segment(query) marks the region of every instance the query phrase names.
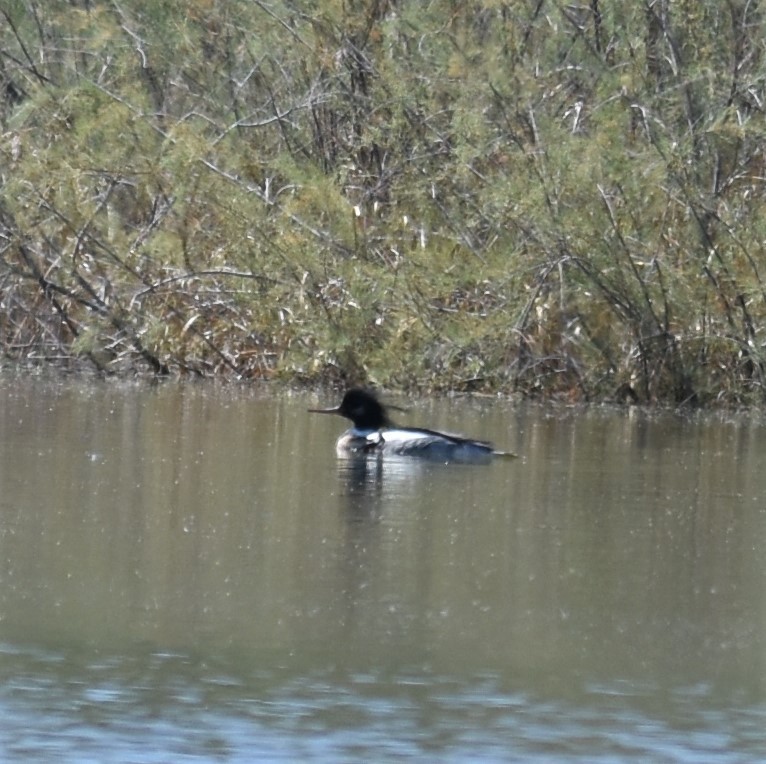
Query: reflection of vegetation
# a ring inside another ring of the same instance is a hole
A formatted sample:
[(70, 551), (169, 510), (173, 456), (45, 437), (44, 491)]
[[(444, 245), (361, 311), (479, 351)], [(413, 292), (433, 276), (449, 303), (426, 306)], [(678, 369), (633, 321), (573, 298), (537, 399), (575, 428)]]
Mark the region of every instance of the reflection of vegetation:
[(12, 0), (1, 10), (0, 61), (2, 140), (0, 336), (6, 356), (18, 359), (86, 360), (102, 371), (151, 370), (317, 379), (366, 378), (388, 385), (511, 390), (595, 399), (619, 395), (641, 400), (760, 401), (764, 379), (766, 195), (764, 191), (764, 18), (756, 3), (725, 2), (544, 2), (399, 3), (392, 0), (316, 4), (275, 0), (110, 1)]

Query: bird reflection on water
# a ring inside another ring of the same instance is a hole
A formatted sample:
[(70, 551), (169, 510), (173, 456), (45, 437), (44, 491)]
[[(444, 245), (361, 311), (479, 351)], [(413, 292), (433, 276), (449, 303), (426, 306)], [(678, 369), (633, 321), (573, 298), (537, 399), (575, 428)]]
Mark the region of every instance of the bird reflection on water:
[(359, 454), (350, 454), (337, 460), (337, 473), (350, 518), (371, 520), (379, 517), (384, 503), (390, 506), (408, 503), (416, 493), (422, 490), (422, 480), (434, 477), (448, 467), (443, 462), (405, 457)]

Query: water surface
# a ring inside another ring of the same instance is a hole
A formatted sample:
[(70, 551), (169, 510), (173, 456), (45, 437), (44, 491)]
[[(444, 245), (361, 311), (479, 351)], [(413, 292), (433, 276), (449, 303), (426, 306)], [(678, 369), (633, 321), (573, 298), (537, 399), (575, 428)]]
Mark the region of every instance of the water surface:
[(343, 421), (306, 414), (307, 406), (334, 403), (332, 396), (301, 396), (230, 387), (57, 384), (17, 378), (0, 382), (0, 750), (3, 761), (125, 762), (208, 761), (576, 761), (759, 761), (766, 757), (766, 563), (762, 552), (766, 538), (766, 429), (753, 416), (687, 418), (639, 411), (546, 409), (492, 400), (443, 399), (415, 402), (403, 421), (480, 435), (519, 453), (521, 459), (478, 466), (429, 464), (415, 460), (338, 460), (333, 445)]

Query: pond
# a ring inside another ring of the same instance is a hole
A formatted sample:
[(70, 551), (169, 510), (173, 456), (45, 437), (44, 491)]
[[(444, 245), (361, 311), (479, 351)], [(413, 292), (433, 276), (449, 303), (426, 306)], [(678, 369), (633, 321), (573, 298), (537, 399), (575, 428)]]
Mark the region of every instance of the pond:
[(521, 405), (495, 399), (391, 400), (409, 408), (398, 420), (487, 438), (520, 456), (486, 465), (447, 465), (406, 458), (339, 460), (333, 447), (345, 420), (308, 414), (307, 407), (338, 403), (333, 393), (311, 395), (231, 386), (55, 383), (14, 376), (0, 381), (0, 752), (6, 762), (329, 761), (635, 761), (724, 762), (763, 761), (766, 753), (766, 429), (758, 416), (681, 415), (632, 409), (571, 409)]

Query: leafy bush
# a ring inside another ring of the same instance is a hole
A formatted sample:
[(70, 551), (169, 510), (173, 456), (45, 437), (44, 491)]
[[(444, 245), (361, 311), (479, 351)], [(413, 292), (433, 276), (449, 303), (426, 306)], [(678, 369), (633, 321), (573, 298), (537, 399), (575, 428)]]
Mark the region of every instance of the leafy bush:
[(384, 0), (353, 4), (229, 0), (81, 2), (15, 0), (1, 10), (0, 335), (4, 354), (14, 362), (90, 365), (104, 373), (149, 372), (346, 382), (371, 381), (387, 386), (520, 392), (526, 395), (680, 403), (759, 403), (764, 395), (764, 103), (763, 14), (756, 5), (734, 1), (554, 4), (538, 1), (407, 4)]

